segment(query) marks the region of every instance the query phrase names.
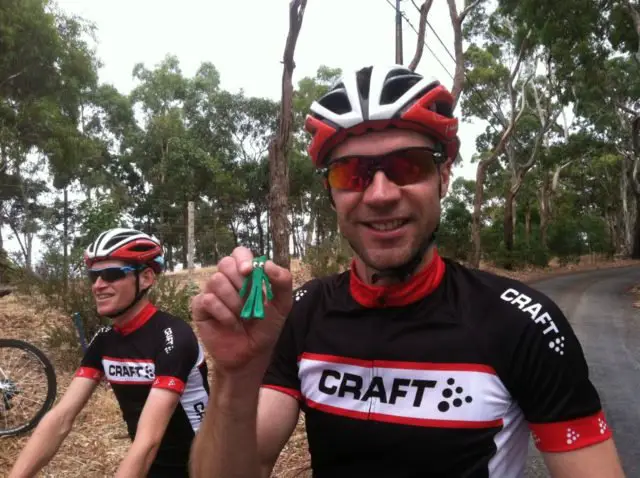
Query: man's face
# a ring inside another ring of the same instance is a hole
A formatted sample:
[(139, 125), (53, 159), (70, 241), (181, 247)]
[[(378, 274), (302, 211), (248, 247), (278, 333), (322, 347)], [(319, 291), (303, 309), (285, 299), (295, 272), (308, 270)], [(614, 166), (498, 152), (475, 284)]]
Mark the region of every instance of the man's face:
[[(103, 315), (107, 315), (126, 307), (134, 300), (136, 293), (136, 279), (134, 271), (129, 271), (120, 279), (113, 281), (107, 281), (99, 276), (92, 286), (92, 292), (96, 305), (98, 314)], [(99, 262), (93, 265), (92, 270), (100, 270), (108, 268), (115, 268), (128, 267), (124, 262), (114, 260), (110, 261)], [(140, 273), (140, 289), (149, 287), (153, 281), (153, 273), (149, 268)]]
[[(440, 166), (440, 179), (434, 161), (427, 159), (429, 174), (422, 181), (402, 186), (390, 181), (382, 171), (377, 171), (371, 183), (363, 192), (332, 189), (340, 231), (348, 240), (356, 253), (366, 265), (375, 270), (380, 270), (404, 264), (414, 256), (422, 244), (434, 231), (439, 221), (440, 213), (440, 200), (448, 188), (451, 166), (450, 161)], [(377, 155), (412, 147), (434, 147), (434, 142), (419, 133), (403, 130), (386, 130), (349, 138), (335, 148), (328, 160), (353, 155)]]

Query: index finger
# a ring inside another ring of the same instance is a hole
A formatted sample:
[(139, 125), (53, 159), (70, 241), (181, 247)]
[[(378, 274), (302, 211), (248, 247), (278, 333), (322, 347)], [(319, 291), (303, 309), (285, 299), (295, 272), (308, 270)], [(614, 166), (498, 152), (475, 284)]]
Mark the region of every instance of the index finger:
[(253, 262), (254, 257), (250, 249), (243, 246), (239, 246), (234, 249), (231, 255), (234, 259), (237, 265), (238, 270), (241, 274), (245, 276), (249, 274), (253, 267), (252, 260)]

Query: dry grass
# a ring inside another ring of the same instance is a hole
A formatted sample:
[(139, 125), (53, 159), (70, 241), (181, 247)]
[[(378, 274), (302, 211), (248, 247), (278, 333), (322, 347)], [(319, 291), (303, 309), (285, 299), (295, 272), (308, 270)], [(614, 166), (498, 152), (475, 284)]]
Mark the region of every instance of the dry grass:
[(633, 305), (634, 308), (640, 308), (640, 284), (636, 284), (636, 285), (630, 288), (628, 292), (635, 298)]
[[(77, 420), (72, 431), (54, 458), (39, 476), (56, 478), (113, 476), (130, 443), (115, 398), (107, 386), (101, 385)], [(34, 299), (11, 295), (0, 298), (0, 328), (2, 337), (25, 339), (42, 348), (52, 359), (56, 368), (58, 379), (58, 399), (62, 396), (71, 379), (76, 364), (69, 360), (69, 351), (48, 348), (46, 338), (53, 326), (71, 320), (52, 310), (37, 314), (32, 306)], [(280, 478), (305, 477), (311, 476), (308, 470), (309, 459), (303, 416), (301, 416), (298, 426), (285, 447), (277, 463), (272, 476)], [(546, 269), (530, 269), (522, 271), (510, 272), (483, 265), (485, 269), (525, 281), (572, 271), (631, 265), (640, 265), (640, 261), (619, 260), (611, 262), (588, 257), (583, 259), (579, 265), (566, 267), (552, 266)], [(0, 476), (6, 476), (29, 436), (0, 439)], [(309, 272), (297, 261), (292, 261), (292, 270), (295, 286), (300, 285), (310, 278)], [(215, 268), (195, 270), (190, 278), (200, 285), (214, 272)], [(633, 290), (638, 298), (636, 306), (640, 308), (640, 285)], [(175, 278), (189, 277), (187, 272), (174, 273)], [(213, 364), (209, 356), (208, 363)]]

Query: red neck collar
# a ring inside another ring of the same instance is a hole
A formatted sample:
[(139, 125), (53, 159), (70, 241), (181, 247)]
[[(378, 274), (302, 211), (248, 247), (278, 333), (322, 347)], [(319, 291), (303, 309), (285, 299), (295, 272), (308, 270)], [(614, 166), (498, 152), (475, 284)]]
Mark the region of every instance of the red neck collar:
[(350, 277), (350, 291), (353, 298), (364, 307), (374, 308), (403, 306), (420, 300), (437, 288), (443, 278), (446, 265), (435, 249), (433, 256), (429, 264), (407, 282), (388, 286), (378, 286), (367, 284), (358, 277), (355, 265), (355, 259), (351, 262)]
[(123, 335), (127, 335), (133, 332), (141, 327), (156, 313), (157, 309), (152, 303), (147, 303), (143, 309), (135, 316), (131, 319), (126, 322), (123, 326), (119, 326), (114, 324), (113, 329), (117, 332)]

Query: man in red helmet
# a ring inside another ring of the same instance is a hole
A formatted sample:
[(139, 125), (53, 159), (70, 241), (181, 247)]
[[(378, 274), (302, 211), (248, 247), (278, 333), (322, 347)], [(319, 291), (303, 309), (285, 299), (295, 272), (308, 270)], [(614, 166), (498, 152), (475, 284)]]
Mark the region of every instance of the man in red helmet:
[(85, 260), (98, 313), (113, 320), (112, 326), (100, 329), (93, 338), (72, 381), (62, 399), (41, 421), (13, 467), (10, 478), (32, 477), (51, 460), (70, 430), (77, 415), (84, 407), (101, 380), (105, 377), (115, 393), (133, 443), (117, 471), (116, 477), (188, 477), (188, 461), (190, 445), (200, 425), (208, 399), (207, 365), (201, 348), (191, 327), (182, 320), (156, 308), (146, 295), (164, 266), (161, 244), (154, 238), (137, 230), (118, 228), (105, 231), (85, 250)]
[(251, 252), (240, 247), (224, 258), (191, 308), (203, 341), (216, 363), (213, 394), (202, 426), (193, 446), (191, 470), (193, 478), (267, 477), (304, 410), (313, 477), (491, 477), (510, 478), (523, 476), (531, 432), (553, 478), (617, 478), (623, 476), (615, 446), (579, 343), (562, 311), (548, 297), (520, 282), (466, 267), (439, 256), (433, 242), (440, 219), (440, 202), (448, 189), (452, 163), (459, 151), (452, 95), (440, 84), (398, 65), (368, 68), (346, 75), (312, 106), (306, 124), (313, 137), (309, 150), (313, 163), (323, 171), (340, 230), (356, 252), (349, 271), (309, 281), (293, 293), (290, 272), (268, 261), (265, 266), (275, 296), (265, 307), (265, 319), (246, 322), (239, 318), (243, 303), (238, 292), (251, 268)]

